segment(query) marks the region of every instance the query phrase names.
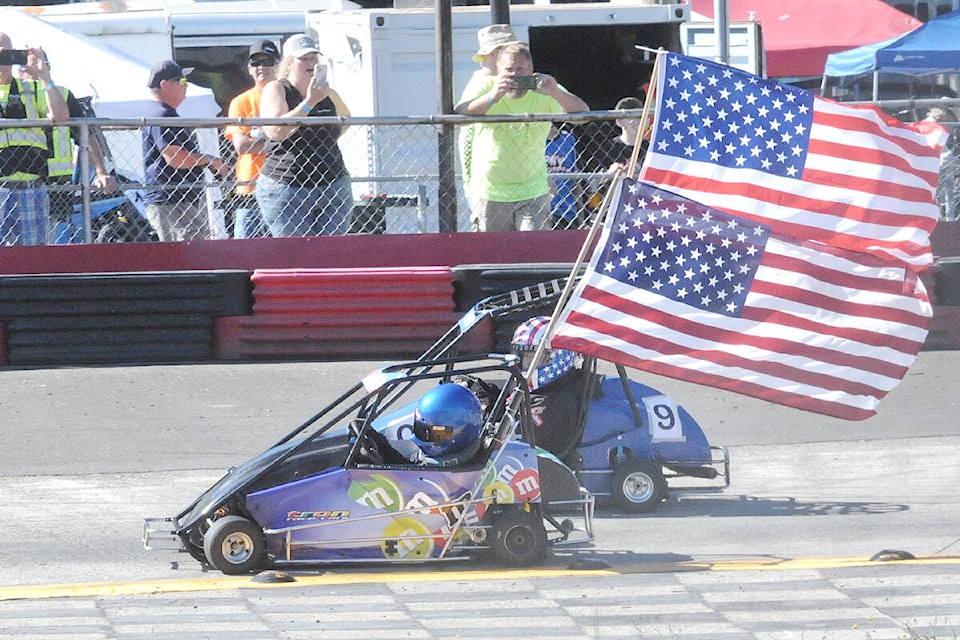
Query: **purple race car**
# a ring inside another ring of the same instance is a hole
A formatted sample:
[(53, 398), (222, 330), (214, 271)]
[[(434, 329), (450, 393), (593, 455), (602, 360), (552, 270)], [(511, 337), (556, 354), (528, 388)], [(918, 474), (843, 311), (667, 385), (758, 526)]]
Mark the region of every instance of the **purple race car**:
[[(552, 455), (534, 448), (527, 387), (515, 356), (485, 356), (422, 360), (380, 368), (265, 452), (231, 470), (175, 517), (145, 519), (143, 537), (146, 549), (177, 548), (229, 575), (271, 567), (338, 562), (419, 562), (463, 558), (485, 553), (506, 566), (525, 566), (542, 562), (550, 546), (592, 541), (593, 497), (579, 486), (572, 471)], [(505, 381), (484, 407), (463, 382), (488, 377)], [(400, 426), (399, 417), (413, 420)]]

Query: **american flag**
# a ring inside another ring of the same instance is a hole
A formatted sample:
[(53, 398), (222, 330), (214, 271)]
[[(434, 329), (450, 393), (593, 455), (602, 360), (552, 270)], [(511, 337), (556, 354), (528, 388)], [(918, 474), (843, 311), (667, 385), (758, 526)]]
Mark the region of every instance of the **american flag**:
[(639, 182), (624, 179), (613, 195), (612, 210), (590, 264), (558, 320), (551, 347), (581, 352), (650, 372), (730, 390), (785, 405), (856, 421), (873, 416), (880, 399), (902, 379), (925, 339), (932, 310), (921, 283), (907, 265), (813, 243), (799, 243), (775, 234), (769, 225), (728, 214)]
[(659, 59), (656, 89), (657, 102), (651, 142), (640, 175), (642, 179), (721, 210), (770, 224), (775, 231), (797, 238), (868, 252), (923, 267), (932, 263), (929, 236), (940, 214), (934, 197), (939, 171), (939, 154), (947, 132), (936, 123), (903, 124), (873, 108), (857, 108), (822, 99), (805, 90), (771, 81), (716, 63), (668, 53)]

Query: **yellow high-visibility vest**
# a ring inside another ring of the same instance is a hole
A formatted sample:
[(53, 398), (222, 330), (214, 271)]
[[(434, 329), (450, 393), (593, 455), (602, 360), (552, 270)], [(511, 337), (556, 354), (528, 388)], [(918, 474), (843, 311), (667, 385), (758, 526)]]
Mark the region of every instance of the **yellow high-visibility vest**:
[[(48, 160), (48, 178), (55, 178), (63, 176), (72, 177), (74, 170), (74, 156), (69, 127), (63, 126), (56, 126), (51, 128), (51, 134), (48, 142), (51, 156)], [(70, 96), (69, 88), (57, 86), (56, 88), (63, 96), (66, 103)], [(39, 86), (35, 88), (40, 94)]]
[[(0, 128), (0, 149), (20, 147), (31, 147), (47, 151), (48, 147), (45, 129), (41, 128)], [(15, 77), (17, 92), (16, 98), (24, 105), (26, 117), (30, 119), (46, 118), (48, 110), (45, 95), (41, 92), (36, 91), (32, 83), (25, 83)], [(40, 175), (19, 171), (2, 177), (6, 181), (27, 181), (41, 179)], [(10, 83), (0, 84), (0, 103), (6, 112), (11, 95)]]

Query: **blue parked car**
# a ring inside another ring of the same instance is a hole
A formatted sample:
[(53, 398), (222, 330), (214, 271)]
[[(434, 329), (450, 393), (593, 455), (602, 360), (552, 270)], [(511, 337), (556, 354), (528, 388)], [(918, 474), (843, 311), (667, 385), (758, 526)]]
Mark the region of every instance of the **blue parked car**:
[[(158, 236), (147, 220), (145, 215), (136, 203), (136, 191), (129, 194), (98, 199), (91, 202), (91, 233), (93, 241), (101, 243), (128, 242), (149, 242), (158, 240)], [(83, 213), (81, 203), (76, 203), (73, 208), (73, 212), (69, 219), (54, 220), (52, 227), (52, 244), (69, 244), (83, 242)]]
[[(672, 398), (651, 387), (629, 379), (623, 366), (615, 364), (616, 376), (599, 376), (595, 358), (556, 350), (550, 360), (530, 375), (526, 366), (521, 366), (533, 389), (532, 412), (537, 419), (537, 392), (545, 394), (560, 381), (552, 381), (537, 389), (537, 380), (544, 376), (574, 379), (559, 392), (553, 392), (562, 408), (551, 417), (547, 409), (542, 413), (543, 430), (536, 440), (574, 470), (581, 485), (596, 497), (598, 504), (609, 504), (629, 513), (651, 512), (667, 497), (670, 490), (719, 490), (730, 485), (729, 453), (725, 447), (711, 446), (698, 422)], [(433, 357), (494, 348), (478, 336), (504, 335), (504, 329), (516, 325), (510, 347), (519, 353), (535, 351), (548, 320), (539, 314), (553, 310), (567, 281), (554, 280), (489, 297), (478, 303), (422, 357)]]

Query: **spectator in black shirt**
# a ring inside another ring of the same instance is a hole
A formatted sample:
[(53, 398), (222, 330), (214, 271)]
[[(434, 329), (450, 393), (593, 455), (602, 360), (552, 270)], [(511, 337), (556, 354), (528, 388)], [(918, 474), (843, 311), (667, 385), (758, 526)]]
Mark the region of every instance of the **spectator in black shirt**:
[[(603, 170), (613, 173), (619, 168), (627, 169), (634, 150), (640, 125), (640, 117), (635, 118), (619, 118), (614, 121), (621, 130), (618, 136), (604, 140), (600, 144), (595, 159), (596, 166)], [(616, 110), (622, 110), (643, 109), (643, 103), (638, 97), (625, 97), (618, 101), (615, 107)], [(643, 139), (637, 161), (637, 168), (641, 164), (649, 142)]]

